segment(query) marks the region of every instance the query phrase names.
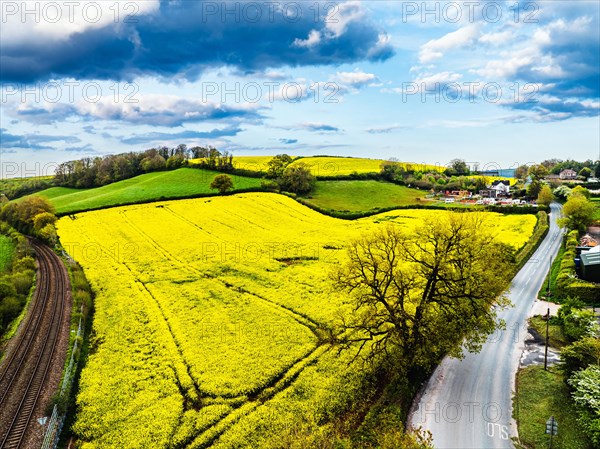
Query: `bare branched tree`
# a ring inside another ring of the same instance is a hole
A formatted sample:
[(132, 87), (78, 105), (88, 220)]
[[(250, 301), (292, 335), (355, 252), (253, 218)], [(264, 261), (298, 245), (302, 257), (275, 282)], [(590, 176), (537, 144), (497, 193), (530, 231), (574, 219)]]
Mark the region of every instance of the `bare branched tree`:
[(509, 302), (501, 295), (508, 284), (512, 271), (506, 246), (499, 243), (487, 228), (494, 225), (478, 213), (456, 213), (448, 216), (429, 219), (420, 228), (413, 232), (392, 224), (382, 230), (352, 243), (348, 252), (348, 262), (333, 275), (336, 287), (348, 292), (352, 311), (343, 318), (335, 340), (341, 350), (353, 348), (359, 356), (371, 361), (384, 360), (408, 372), (412, 369), (428, 370), (446, 354), (461, 357), (463, 348), (474, 352), (497, 327), (496, 310)]

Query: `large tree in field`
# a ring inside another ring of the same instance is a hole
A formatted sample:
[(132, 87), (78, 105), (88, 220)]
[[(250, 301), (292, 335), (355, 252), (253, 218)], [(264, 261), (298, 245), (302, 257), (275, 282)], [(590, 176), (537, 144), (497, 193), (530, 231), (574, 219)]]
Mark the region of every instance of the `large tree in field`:
[(216, 175), (210, 185), (210, 189), (217, 189), (221, 194), (225, 193), (230, 190), (234, 188), (233, 182), (230, 176), (224, 174)]
[(279, 179), (280, 188), (289, 192), (300, 194), (309, 192), (315, 186), (315, 178), (306, 164), (300, 163), (299, 164), (287, 167), (284, 172), (283, 176)]
[(509, 302), (502, 296), (512, 271), (505, 246), (499, 243), (486, 229), (489, 224), (482, 215), (475, 213), (457, 213), (445, 217), (429, 219), (414, 232), (393, 225), (352, 243), (348, 253), (348, 262), (335, 273), (334, 280), (337, 287), (349, 292), (352, 311), (345, 317), (337, 335), (337, 342), (342, 349), (354, 349), (367, 360), (389, 362), (395, 369), (410, 374), (428, 370), (446, 354), (461, 357), (463, 347), (470, 351), (478, 350), (485, 340), (498, 326), (495, 305), (504, 306)]

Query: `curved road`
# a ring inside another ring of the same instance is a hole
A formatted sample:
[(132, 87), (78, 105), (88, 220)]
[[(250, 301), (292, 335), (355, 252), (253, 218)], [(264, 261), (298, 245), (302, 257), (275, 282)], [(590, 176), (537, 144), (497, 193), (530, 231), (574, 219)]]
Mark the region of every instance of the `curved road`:
[(506, 329), (491, 336), (483, 346), (481, 352), (474, 354), (468, 353), (463, 360), (446, 357), (433, 374), (420, 397), (413, 406), (413, 410), (408, 423), (415, 428), (421, 427), (431, 432), (435, 447), (439, 449), (469, 449), (514, 448), (511, 438), (517, 435), (516, 424), (512, 418), (512, 400), (515, 384), (515, 376), (524, 346), (524, 341), (527, 330), (527, 318), (548, 271), (551, 258), (555, 257), (561, 244), (562, 232), (556, 222), (561, 210), (561, 205), (551, 204), (550, 230), (535, 253), (513, 279), (508, 295), (514, 306), (501, 312), (499, 316), (506, 321)]

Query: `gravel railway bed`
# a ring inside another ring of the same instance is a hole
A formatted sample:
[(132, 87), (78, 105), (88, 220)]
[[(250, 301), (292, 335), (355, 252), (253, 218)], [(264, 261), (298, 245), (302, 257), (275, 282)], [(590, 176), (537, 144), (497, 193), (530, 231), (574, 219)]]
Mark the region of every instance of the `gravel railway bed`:
[(31, 244), (36, 253), (38, 266), (38, 273), (35, 291), (28, 315), (23, 322), (0, 367), (0, 449), (39, 448), (44, 429), (36, 420), (45, 415), (52, 395), (58, 388), (65, 360), (69, 337), (70, 307), (71, 303), (69, 278), (63, 263), (49, 247), (31, 239)]

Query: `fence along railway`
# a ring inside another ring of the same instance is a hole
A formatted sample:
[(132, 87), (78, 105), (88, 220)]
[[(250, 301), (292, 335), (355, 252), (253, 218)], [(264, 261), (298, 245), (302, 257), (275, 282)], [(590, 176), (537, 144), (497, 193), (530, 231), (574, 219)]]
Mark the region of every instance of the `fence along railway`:
[[(14, 343), (0, 366), (0, 449), (16, 449), (30, 446), (28, 442), (39, 426), (35, 420), (41, 416), (40, 408), (48, 404), (42, 404), (44, 393), (48, 388), (49, 375), (52, 370), (62, 371), (65, 355), (60, 353), (68, 340), (68, 293), (70, 288), (68, 275), (62, 262), (50, 248), (32, 240), (31, 244), (36, 253), (38, 262), (38, 271), (35, 291), (28, 316), (23, 323)], [(61, 337), (66, 326), (66, 337)], [(33, 416), (37, 409), (40, 415)]]

